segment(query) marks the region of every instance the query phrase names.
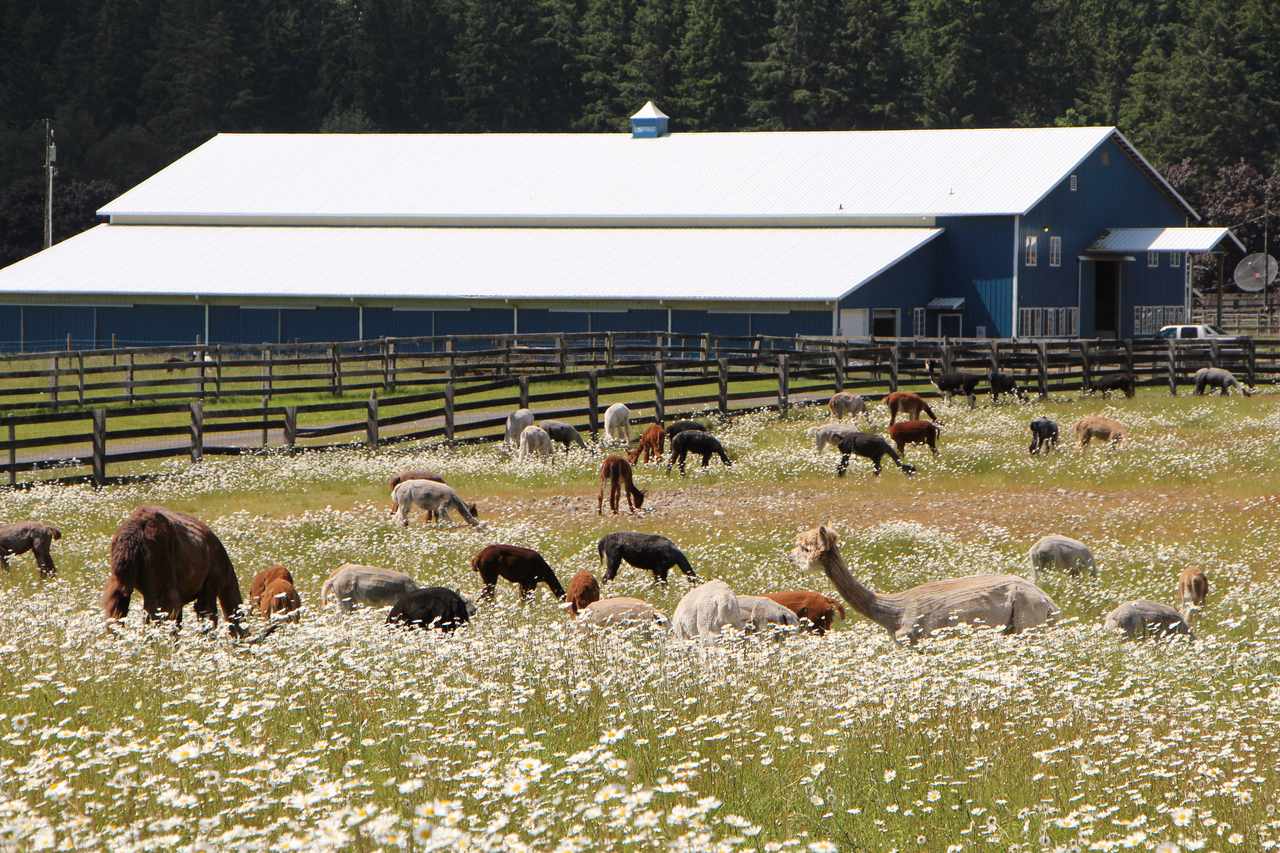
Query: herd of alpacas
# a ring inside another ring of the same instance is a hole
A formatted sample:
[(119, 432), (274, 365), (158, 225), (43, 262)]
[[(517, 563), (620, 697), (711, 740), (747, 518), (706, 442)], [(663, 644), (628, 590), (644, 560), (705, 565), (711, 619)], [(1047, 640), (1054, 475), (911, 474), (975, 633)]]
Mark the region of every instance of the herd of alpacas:
[[(608, 533), (596, 544), (604, 581), (585, 569), (572, 576), (566, 590), (547, 560), (535, 550), (508, 544), (488, 544), (470, 560), (482, 583), (479, 601), (493, 600), (499, 578), (517, 586), (526, 601), (544, 584), (579, 625), (644, 625), (681, 639), (710, 638), (730, 629), (748, 633), (806, 630), (822, 635), (850, 609), (885, 628), (895, 640), (912, 643), (945, 627), (965, 624), (988, 626), (1011, 634), (1056, 620), (1061, 610), (1037, 584), (1043, 571), (1098, 576), (1095, 559), (1086, 544), (1057, 533), (1043, 537), (1028, 550), (1029, 575), (984, 574), (925, 583), (897, 593), (878, 593), (854, 578), (841, 556), (835, 532), (823, 525), (799, 535), (790, 556), (798, 567), (825, 574), (840, 599), (806, 588), (740, 595), (721, 580), (703, 580), (675, 542), (659, 534), (624, 531)], [(140, 506), (119, 525), (110, 543), (110, 570), (102, 596), (103, 613), (112, 622), (126, 618), (133, 593), (140, 592), (147, 622), (168, 619), (177, 631), (187, 603), (212, 630), (220, 608), (235, 639), (247, 638), (242, 622), (248, 608), (267, 620), (266, 628), (248, 641), (254, 643), (300, 615), (302, 601), (288, 568), (275, 564), (254, 576), (245, 609), (236, 572), (218, 536), (200, 519), (160, 506)], [(322, 585), (321, 604), (349, 612), (358, 607), (389, 608), (387, 623), (451, 633), (477, 614), (476, 603), (451, 588), (420, 585), (406, 573), (348, 562), (340, 566)], [(828, 400), (832, 421), (812, 431), (817, 451), (833, 444), (841, 454), (836, 474), (843, 477), (853, 454), (870, 460), (877, 476), (886, 456), (908, 476), (917, 470), (902, 459), (908, 444), (925, 444), (938, 455), (939, 420), (922, 396), (894, 391), (883, 399), (889, 413), (888, 438), (844, 423), (846, 418), (872, 418), (866, 398), (841, 391)], [(602, 515), (606, 488), (614, 515), (624, 495), (632, 512), (642, 509), (646, 495), (634, 483), (633, 464), (663, 461), (669, 439), (668, 473), (694, 453), (706, 468), (713, 456), (731, 466), (728, 452), (702, 421), (651, 424), (625, 454), (609, 454), (602, 462), (597, 510)], [(1191, 633), (1190, 620), (1207, 599), (1210, 583), (1202, 570), (1186, 568), (1175, 586), (1178, 607), (1142, 600), (1123, 603), (1104, 618), (1105, 627), (1132, 637)], [(482, 526), (478, 511), (432, 470), (404, 470), (390, 479), (392, 511), (403, 526), (416, 508), (432, 523), (456, 513), (469, 525)], [(576, 427), (557, 421), (537, 422), (534, 412), (523, 407), (507, 417), (505, 441), (523, 457), (552, 455), (552, 441), (569, 448), (586, 445)], [(616, 578), (623, 563), (651, 573), (655, 583), (666, 585), (670, 569), (678, 568), (691, 586), (669, 617), (644, 599), (602, 596), (602, 587)], [(34, 520), (0, 525), (0, 566), (8, 570), (7, 557), (32, 552), (42, 578), (56, 575), (50, 544), (62, 537), (60, 529)], [(1024, 394), (1008, 375), (939, 373), (926, 363), (935, 386), (946, 396), (963, 393), (973, 402), (975, 389), (985, 381), (993, 397)], [(1095, 441), (1115, 445), (1125, 440), (1126, 426), (1113, 419), (1094, 414), (1076, 421), (1072, 430), (1081, 449)], [(631, 445), (631, 412), (617, 402), (604, 413), (606, 441)], [(1030, 421), (1032, 455), (1057, 449), (1059, 426), (1042, 415)], [(1244, 389), (1228, 371), (1209, 367), (1195, 374), (1196, 391)], [(1096, 382), (1089, 391), (1132, 390), (1133, 378), (1121, 375)]]

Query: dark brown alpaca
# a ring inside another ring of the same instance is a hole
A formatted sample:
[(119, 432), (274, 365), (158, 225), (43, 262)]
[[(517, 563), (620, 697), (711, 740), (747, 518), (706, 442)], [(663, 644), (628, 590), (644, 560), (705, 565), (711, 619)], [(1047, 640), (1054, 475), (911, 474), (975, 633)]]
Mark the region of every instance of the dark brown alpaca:
[(256, 574), (252, 582), (248, 599), (253, 602), (258, 602), (271, 583), (276, 580), (286, 580), (290, 585), (294, 584), (294, 578), (286, 567), (276, 564)]
[(0, 567), (7, 571), (10, 567), (5, 557), (22, 554), (31, 551), (42, 577), (52, 577), (56, 575), (56, 568), (50, 552), (51, 542), (61, 538), (60, 529), (38, 521), (24, 521), (0, 525)]
[(117, 529), (110, 545), (110, 572), (102, 598), (104, 612), (108, 619), (123, 619), (127, 614), (132, 594), (136, 590), (141, 591), (148, 621), (167, 617), (180, 627), (183, 607), (192, 601), (198, 617), (217, 624), (216, 604), (220, 604), (234, 637), (242, 637), (244, 632), (240, 625), (241, 594), (232, 564), (220, 540), (205, 524), (192, 516), (155, 506), (143, 506), (136, 509)]
[(601, 592), (598, 581), (590, 571), (582, 570), (575, 574), (570, 583), (566, 597), (569, 612), (574, 615), (585, 609), (591, 604), (601, 599)]
[(829, 630), (837, 614), (842, 620), (845, 616), (845, 606), (839, 601), (812, 590), (786, 590), (767, 594), (764, 596), (791, 610), (802, 620), (808, 620), (814, 631), (820, 635)]
[(890, 425), (894, 424), (899, 413), (909, 420), (919, 420), (921, 413), (926, 414), (933, 422), (938, 420), (924, 399), (917, 394), (910, 392), (893, 392), (885, 397), (884, 401), (891, 414)]
[(276, 578), (270, 582), (257, 600), (258, 611), (264, 617), (270, 619), (277, 616), (287, 616), (292, 621), (296, 621), (298, 616), (297, 612), (301, 607), (301, 600), (292, 582), (281, 578)]
[(651, 424), (642, 435), (637, 446), (628, 453), (629, 462), (634, 465), (638, 461), (642, 461), (647, 464), (654, 455), (660, 462), (664, 455), (665, 431), (660, 424)]
[(918, 443), (927, 444), (934, 455), (938, 454), (936, 443), (940, 430), (936, 424), (928, 421), (918, 420), (911, 420), (893, 424), (889, 430), (890, 437), (895, 444), (899, 453), (903, 453), (904, 447), (908, 444)]
[(621, 494), (624, 488), (629, 509), (634, 513), (642, 507), (646, 495), (634, 485), (632, 465), (622, 456), (614, 454), (604, 458), (600, 471), (600, 487), (598, 499), (598, 514), (602, 515), (606, 480), (610, 485), (610, 505), (614, 514), (618, 514)]
[(484, 547), (471, 561), (471, 568), (480, 574), (485, 585), (480, 598), (493, 599), (497, 579), (501, 577), (520, 586), (522, 598), (531, 598), (538, 583), (545, 583), (559, 599), (564, 599), (566, 594), (554, 572), (541, 555), (536, 550), (504, 544), (495, 544)]

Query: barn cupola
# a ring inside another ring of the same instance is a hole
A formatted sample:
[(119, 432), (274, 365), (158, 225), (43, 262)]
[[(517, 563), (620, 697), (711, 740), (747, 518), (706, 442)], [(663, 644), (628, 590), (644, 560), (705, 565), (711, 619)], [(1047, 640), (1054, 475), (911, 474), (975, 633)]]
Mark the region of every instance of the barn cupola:
[(645, 105), (630, 118), (632, 138), (656, 138), (668, 135), (668, 116), (659, 109), (652, 101), (648, 101)]

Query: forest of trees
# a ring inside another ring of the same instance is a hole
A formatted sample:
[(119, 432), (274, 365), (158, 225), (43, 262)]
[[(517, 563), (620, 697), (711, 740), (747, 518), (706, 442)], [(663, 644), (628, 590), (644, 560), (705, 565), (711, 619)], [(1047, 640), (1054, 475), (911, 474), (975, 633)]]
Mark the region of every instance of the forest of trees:
[(95, 208), (219, 131), (596, 131), (625, 129), (628, 115), (650, 98), (672, 116), (672, 131), (763, 129), (851, 129), (1116, 124), (1217, 224), (1238, 225), (1247, 245), (1260, 244), (1263, 177), (1280, 167), (1280, 19), (1274, 0), (174, 0), (0, 0), (0, 266), (36, 251), (41, 242), (41, 118), (54, 119), (58, 146), (55, 240), (93, 225)]

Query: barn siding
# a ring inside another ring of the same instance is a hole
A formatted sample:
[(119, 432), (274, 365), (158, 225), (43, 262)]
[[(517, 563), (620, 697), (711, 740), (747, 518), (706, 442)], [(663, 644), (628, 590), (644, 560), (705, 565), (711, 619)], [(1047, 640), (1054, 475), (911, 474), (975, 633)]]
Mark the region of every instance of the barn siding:
[(547, 309), (519, 308), (517, 324), (519, 333), (585, 332), (590, 330), (591, 315), (585, 311), (554, 311)]
[[(94, 348), (94, 308), (70, 306), (26, 306), (23, 312), (25, 331), (25, 349), (29, 351), (54, 350), (65, 350), (67, 334), (72, 335), (72, 348)], [(155, 331), (163, 335), (163, 329)]]
[(978, 326), (984, 326), (989, 337), (1001, 337), (1011, 335), (1014, 220), (1012, 216), (952, 217), (939, 219), (937, 225), (947, 230), (939, 239), (938, 278), (937, 297), (964, 297), (963, 334), (973, 335)]
[(166, 342), (194, 344), (199, 336), (202, 340), (204, 332), (204, 307), (195, 305), (140, 305), (132, 307), (97, 307), (97, 346), (102, 348), (111, 347), (112, 335), (116, 334), (118, 346), (142, 346), (154, 343), (159, 335), (163, 335)]
[(357, 339), (359, 335), (359, 325), (358, 308), (317, 307), (313, 309), (282, 309), (280, 313), (282, 342), (319, 342)]
[[(926, 332), (913, 330), (913, 308), (925, 306), (935, 296), (961, 294), (941, 293), (938, 288), (939, 265), (943, 252), (941, 241), (946, 237), (943, 233), (858, 288), (840, 301), (839, 307), (843, 309), (899, 308), (900, 335), (909, 336)], [(831, 321), (829, 313), (826, 318), (826, 331), (813, 334), (829, 334)]]
[(10, 352), (19, 350), (22, 346), (22, 317), (23, 309), (19, 306), (10, 306), (0, 305), (0, 351)]

